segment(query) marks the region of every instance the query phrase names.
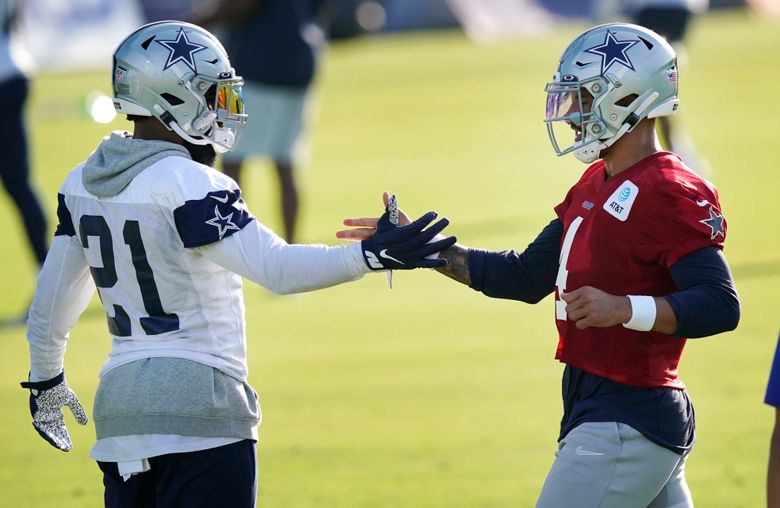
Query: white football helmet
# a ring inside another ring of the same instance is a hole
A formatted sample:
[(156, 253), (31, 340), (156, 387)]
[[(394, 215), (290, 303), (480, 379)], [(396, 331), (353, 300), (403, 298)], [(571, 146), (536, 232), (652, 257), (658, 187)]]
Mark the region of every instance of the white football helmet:
[(209, 32), (195, 25), (178, 21), (164, 21), (144, 25), (127, 37), (114, 52), (112, 78), (115, 108), (118, 113), (137, 116), (153, 116), (186, 141), (199, 145), (211, 144), (217, 152), (223, 153), (233, 148), (239, 140), (247, 119), (244, 109), (242, 89), (243, 79), (237, 76), (221, 43)]
[[(581, 162), (590, 163), (598, 159), (602, 150), (612, 145), (642, 119), (675, 114), (679, 103), (677, 96), (678, 82), (676, 55), (671, 46), (658, 34), (641, 26), (619, 23), (612, 23), (591, 28), (577, 37), (564, 52), (552, 81), (544, 87), (547, 94), (546, 120), (548, 135), (558, 156), (573, 152)], [(563, 141), (574, 138), (573, 143)]]

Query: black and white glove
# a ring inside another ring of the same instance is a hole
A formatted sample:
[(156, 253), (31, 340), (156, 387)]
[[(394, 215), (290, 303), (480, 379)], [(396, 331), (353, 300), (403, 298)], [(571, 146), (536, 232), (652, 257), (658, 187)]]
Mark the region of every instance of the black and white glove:
[(33, 419), (32, 425), (42, 437), (53, 446), (67, 453), (72, 447), (72, 443), (64, 421), (63, 406), (69, 407), (77, 422), (81, 425), (86, 425), (88, 421), (87, 415), (75, 394), (68, 386), (65, 380), (64, 371), (57, 376), (49, 380), (38, 382), (32, 382), (28, 381), (20, 383), (23, 388), (30, 389), (30, 409)]
[(433, 239), (450, 223), (445, 217), (424, 230), (438, 215), (434, 212), (428, 212), (413, 222), (405, 226), (397, 226), (390, 223), (388, 211), (385, 212), (378, 220), (376, 234), (362, 241), (361, 246), (365, 262), (371, 270), (389, 270), (423, 268), (433, 268), (446, 265), (446, 260), (441, 258), (433, 259), (425, 258), (451, 246), (456, 242), (456, 238), (452, 236), (441, 239)]

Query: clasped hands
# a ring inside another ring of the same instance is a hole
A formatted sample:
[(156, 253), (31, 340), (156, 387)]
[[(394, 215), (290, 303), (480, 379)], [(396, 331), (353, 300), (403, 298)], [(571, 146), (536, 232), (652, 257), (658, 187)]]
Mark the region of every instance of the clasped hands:
[(413, 222), (402, 210), (398, 210), (398, 226), (390, 222), (387, 207), (390, 195), (384, 192), (383, 199), (386, 209), (382, 216), (370, 218), (347, 218), (342, 223), (355, 228), (336, 232), (336, 237), (343, 239), (360, 241), (365, 262), (371, 270), (390, 270), (422, 268), (433, 268), (446, 265), (446, 260), (434, 256), (439, 252), (453, 245), (457, 240), (454, 236), (444, 237), (439, 234), (449, 223), (448, 219), (444, 218), (431, 225), (438, 215), (431, 210)]

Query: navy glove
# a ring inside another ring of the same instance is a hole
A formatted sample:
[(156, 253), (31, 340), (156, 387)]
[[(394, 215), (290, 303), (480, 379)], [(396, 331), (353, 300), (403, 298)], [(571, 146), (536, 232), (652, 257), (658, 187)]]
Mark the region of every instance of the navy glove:
[(67, 453), (72, 447), (72, 443), (64, 421), (63, 406), (68, 406), (79, 424), (86, 425), (88, 418), (82, 406), (74, 393), (68, 386), (64, 379), (64, 371), (56, 377), (46, 381), (36, 382), (20, 382), (21, 386), (30, 390), (30, 410), (33, 417), (33, 426), (42, 437), (53, 446)]
[(404, 226), (398, 226), (391, 224), (386, 210), (378, 222), (376, 233), (361, 242), (364, 259), (369, 268), (373, 270), (378, 270), (426, 268), (433, 268), (446, 265), (446, 260), (441, 258), (433, 259), (426, 259), (427, 256), (437, 253), (451, 246), (456, 242), (456, 238), (452, 236), (432, 241), (450, 222), (445, 218), (440, 220), (433, 225), (424, 230), (438, 215), (432, 211), (427, 213), (408, 225)]

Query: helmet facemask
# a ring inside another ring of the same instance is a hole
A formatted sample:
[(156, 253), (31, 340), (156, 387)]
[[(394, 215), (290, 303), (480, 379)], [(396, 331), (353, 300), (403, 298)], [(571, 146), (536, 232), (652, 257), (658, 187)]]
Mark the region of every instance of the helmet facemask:
[(592, 162), (596, 160), (602, 148), (602, 137), (607, 130), (598, 112), (599, 106), (604, 96), (601, 92), (606, 89), (603, 78), (598, 77), (585, 82), (579, 82), (574, 76), (568, 75), (562, 80), (556, 80), (547, 84), (544, 90), (548, 93), (545, 121), (549, 137), (555, 151), (558, 156), (574, 152), (576, 157), (584, 162)]

